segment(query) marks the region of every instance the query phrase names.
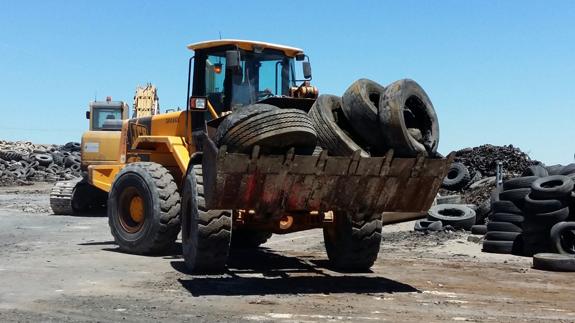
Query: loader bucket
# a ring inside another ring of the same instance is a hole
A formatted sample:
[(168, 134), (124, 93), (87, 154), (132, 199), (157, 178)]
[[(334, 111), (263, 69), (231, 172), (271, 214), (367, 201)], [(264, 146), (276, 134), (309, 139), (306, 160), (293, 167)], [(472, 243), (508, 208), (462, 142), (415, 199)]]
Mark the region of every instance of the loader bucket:
[(284, 212), (317, 211), (334, 211), (343, 210), (355, 212), (426, 212), (432, 204), (453, 157), (443, 158), (429, 158), (422, 156), (415, 158), (393, 158), (393, 151), (389, 151), (385, 157), (360, 157), (359, 152), (350, 157), (340, 157), (328, 156), (325, 150), (319, 156), (297, 155), (291, 151), (284, 155), (260, 155), (258, 146), (254, 147), (252, 154), (227, 153), (225, 145), (219, 149), (208, 139), (204, 142), (203, 163), (204, 189), (208, 209), (235, 209), (254, 210), (260, 214), (276, 214)]

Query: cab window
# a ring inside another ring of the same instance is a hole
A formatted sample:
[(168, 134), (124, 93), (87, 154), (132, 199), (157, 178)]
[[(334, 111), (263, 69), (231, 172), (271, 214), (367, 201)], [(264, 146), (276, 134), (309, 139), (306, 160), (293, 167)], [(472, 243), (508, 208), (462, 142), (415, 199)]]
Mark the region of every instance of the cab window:
[(95, 130), (101, 130), (104, 128), (104, 124), (107, 122), (108, 124), (121, 122), (122, 118), (122, 113), (121, 109), (117, 108), (93, 108), (92, 129)]

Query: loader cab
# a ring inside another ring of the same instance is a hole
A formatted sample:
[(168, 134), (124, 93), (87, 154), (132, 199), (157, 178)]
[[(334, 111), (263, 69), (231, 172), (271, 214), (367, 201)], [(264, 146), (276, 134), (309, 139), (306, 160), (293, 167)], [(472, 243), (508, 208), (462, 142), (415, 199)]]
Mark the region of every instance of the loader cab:
[(122, 120), (128, 119), (128, 105), (121, 101), (113, 101), (108, 97), (106, 101), (95, 101), (90, 104), (89, 109), (86, 113), (86, 117), (89, 121), (89, 131), (120, 131), (122, 126)]
[[(266, 43), (230, 40), (220, 40), (193, 44), (187, 47), (195, 51), (195, 55), (193, 59), (193, 74), (189, 76), (192, 81), (191, 95), (195, 97), (206, 97), (218, 116), (228, 111), (232, 111), (251, 104), (274, 97), (289, 97), (292, 89), (301, 81), (296, 78), (296, 61), (303, 61), (307, 58), (300, 49)], [(311, 72), (309, 60), (305, 63), (308, 67), (307, 79), (311, 79)]]

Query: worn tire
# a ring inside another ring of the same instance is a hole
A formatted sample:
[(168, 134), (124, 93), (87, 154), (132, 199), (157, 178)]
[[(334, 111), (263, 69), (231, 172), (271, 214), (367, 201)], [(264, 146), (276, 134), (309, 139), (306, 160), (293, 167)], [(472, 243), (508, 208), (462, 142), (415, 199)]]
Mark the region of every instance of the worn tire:
[(523, 188), (530, 188), (533, 182), (540, 178), (537, 176), (523, 176), (525, 177), (520, 177), (512, 178), (508, 180), (503, 182), (503, 190), (507, 190)]
[(488, 232), (492, 231), (509, 232), (519, 232), (519, 233), (523, 232), (522, 228), (518, 226), (515, 224), (507, 222), (490, 222), (487, 224), (487, 228)]
[(568, 198), (571, 194), (573, 190), (574, 186), (574, 182), (569, 177), (562, 175), (553, 175), (548, 177), (540, 178), (532, 183), (531, 190), (531, 197), (535, 199), (557, 199)]
[[(151, 162), (137, 162), (126, 165), (116, 176), (109, 193), (108, 204), (108, 215), (111, 232), (120, 249), (129, 253), (142, 254), (156, 254), (165, 252), (173, 247), (180, 229), (180, 195), (174, 179), (167, 169), (159, 164)], [(138, 196), (141, 200), (140, 221), (136, 219), (138, 211), (137, 202)], [(130, 210), (134, 204), (134, 213)]]
[(272, 236), (271, 232), (260, 231), (248, 229), (234, 229), (231, 239), (231, 248), (244, 249), (256, 248), (265, 243)]
[(575, 172), (575, 163), (572, 163), (565, 166), (561, 169), (560, 175), (567, 175), (574, 174)]
[(325, 247), (330, 262), (335, 268), (345, 271), (366, 271), (372, 266), (377, 258), (381, 243), (382, 235), (382, 214), (370, 214), (372, 215), (359, 214), (355, 216), (343, 212), (335, 214), (334, 223), (325, 226), (323, 230)]
[(509, 201), (513, 202), (514, 204), (520, 208), (524, 207), (523, 206), (525, 196), (529, 194), (532, 190), (529, 188), (519, 188), (517, 189), (505, 190), (500, 193), (499, 196), (500, 200)]
[(491, 203), (491, 208), (493, 213), (504, 213), (523, 214), (522, 210), (517, 207), (514, 203), (510, 201), (501, 200), (499, 201), (495, 201)]
[(507, 213), (495, 213), (491, 215), (490, 219), (495, 222), (507, 222), (520, 225), (520, 224), (524, 222), (525, 218), (521, 215), (519, 214)]
[(14, 151), (6, 151), (0, 150), (0, 159), (7, 161), (18, 161), (22, 160), (23, 157), (21, 153)]
[(370, 150), (383, 152), (387, 148), (383, 133), (387, 129), (381, 129), (378, 113), (385, 88), (376, 82), (366, 79), (360, 79), (351, 84), (342, 96), (342, 110), (350, 125), (355, 131), (371, 148)]
[(536, 269), (550, 271), (575, 272), (575, 256), (571, 255), (565, 255), (550, 253), (538, 253), (533, 256), (533, 268)]
[(559, 222), (552, 227), (550, 233), (550, 237), (556, 252), (563, 254), (575, 254), (575, 222)]
[(414, 226), (414, 231), (424, 232), (431, 231), (440, 231), (443, 229), (443, 225), (441, 221), (417, 220)]
[(38, 162), (40, 164), (38, 165), (46, 166), (50, 165), (53, 161), (53, 158), (51, 154), (43, 153), (45, 154), (38, 154), (34, 155), (34, 160)]
[(566, 220), (569, 216), (569, 207), (564, 207), (564, 208), (554, 211), (546, 213), (537, 213), (532, 215), (532, 217), (540, 219), (543, 221), (546, 221), (550, 223), (553, 222), (555, 223)]
[(543, 199), (545, 200), (532, 199), (531, 194), (525, 195), (525, 200), (523, 208), (527, 214), (547, 213), (555, 211), (563, 208), (568, 206), (568, 200), (564, 199), (560, 200), (556, 199)]
[(485, 225), (473, 225), (471, 228), (471, 233), (477, 235), (483, 235), (487, 233), (487, 226)]
[(457, 191), (462, 189), (468, 185), (471, 179), (470, 174), (468, 168), (464, 164), (460, 163), (452, 163), (448, 171), (446, 176), (443, 180), (442, 184), (442, 188), (452, 191)]
[(201, 272), (216, 273), (224, 271), (229, 254), (232, 232), (232, 210), (210, 210), (206, 208), (204, 194), (202, 165), (192, 165), (185, 179), (182, 194), (182, 249), (183, 255), (187, 268), (192, 272)]
[(241, 152), (245, 153), (250, 152), (253, 147), (259, 145), (261, 153), (280, 154), (285, 153), (289, 148), (294, 147), (298, 153), (311, 155), (315, 149), (317, 141), (317, 134), (310, 118), (305, 112), (295, 109), (280, 109), (258, 114), (236, 124), (225, 133), (219, 143), (227, 146), (229, 152)]
[(221, 142), (222, 139), (229, 130), (238, 124), (250, 118), (262, 113), (278, 110), (279, 108), (275, 106), (267, 104), (254, 104), (244, 107), (240, 108), (234, 111), (230, 114), (225, 117), (218, 127), (216, 133), (214, 137), (214, 141), (219, 147), (222, 143)]
[(309, 115), (316, 129), (318, 137), (318, 142), (321, 147), (327, 150), (329, 155), (336, 156), (351, 156), (354, 152), (359, 150), (362, 157), (369, 157), (369, 153), (365, 149), (360, 146), (361, 140), (355, 135), (343, 113), (342, 107), (341, 98), (333, 95), (320, 95), (314, 103), (309, 111)]
[(474, 224), (475, 226), (476, 215), (474, 210), (464, 205), (448, 204), (444, 204), (431, 207), (428, 212), (428, 220), (441, 221), (444, 226), (449, 225), (456, 229), (463, 229), (469, 231)]
[(435, 155), (439, 142), (439, 125), (437, 116), (433, 106), (428, 96), (419, 84), (412, 80), (408, 79), (403, 79), (392, 83), (386, 87), (379, 106), (379, 116), (381, 131), (383, 134), (385, 143), (389, 148), (393, 148), (398, 156), (404, 156), (411, 157), (421, 154)]
[(485, 240), (496, 241), (514, 241), (521, 238), (522, 233), (516, 232), (491, 231), (488, 231), (485, 236)]
[(557, 164), (556, 165), (546, 166), (545, 168), (547, 171), (549, 176), (557, 175), (561, 175), (560, 174), (563, 169), (563, 165)]
[(547, 170), (544, 166), (540, 165), (532, 165), (527, 168), (523, 171), (522, 176), (531, 176), (544, 177), (549, 176), (549, 174)]
[(517, 249), (517, 243), (513, 241), (502, 241), (484, 240), (483, 242), (482, 251), (485, 252), (490, 253), (509, 254), (513, 254)]

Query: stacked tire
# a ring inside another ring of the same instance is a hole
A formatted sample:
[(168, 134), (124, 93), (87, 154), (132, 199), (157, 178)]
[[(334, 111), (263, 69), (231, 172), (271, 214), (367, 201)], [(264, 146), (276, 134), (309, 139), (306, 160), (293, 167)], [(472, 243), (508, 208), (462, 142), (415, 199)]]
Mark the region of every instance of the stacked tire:
[(520, 254), (521, 252), (523, 226), (524, 218), (523, 213), (514, 202), (507, 200), (492, 201), (492, 212), (489, 217), (489, 221), (487, 225), (487, 231), (484, 238), (482, 251), (492, 253), (515, 254)]
[(574, 185), (573, 181), (570, 177), (562, 175), (553, 175), (540, 178), (533, 182), (530, 193), (525, 197), (524, 206), (525, 213), (524, 234), (524, 244), (523, 251), (524, 255), (533, 255), (537, 253), (547, 252), (551, 252), (553, 249), (550, 236), (551, 228), (558, 223), (567, 220), (570, 214), (569, 205), (571, 201)]
[(332, 156), (349, 156), (356, 152), (363, 156), (382, 156), (392, 148), (396, 157), (413, 157), (418, 155), (435, 156), (439, 139), (439, 128), (436, 114), (432, 104), (426, 93), (415, 81), (407, 79), (396, 81), (385, 87), (373, 81), (365, 79), (360, 79), (353, 83), (346, 91), (341, 98), (331, 95), (320, 95), (308, 113), (311, 117), (318, 134), (318, 144)]

